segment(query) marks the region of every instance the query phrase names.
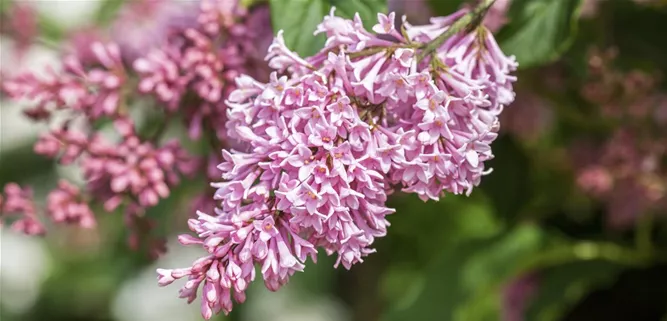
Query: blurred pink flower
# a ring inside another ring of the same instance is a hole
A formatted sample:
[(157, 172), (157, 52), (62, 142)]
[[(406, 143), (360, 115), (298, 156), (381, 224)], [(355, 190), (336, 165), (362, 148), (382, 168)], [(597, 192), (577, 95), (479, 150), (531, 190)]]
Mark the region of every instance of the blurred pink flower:
[(36, 208), (33, 202), (33, 197), (32, 190), (28, 188), (21, 188), (18, 184), (10, 183), (4, 186), (4, 196), (0, 193), (0, 225), (11, 216), (16, 216), (11, 225), (11, 229), (17, 231), (30, 235), (39, 235), (44, 234), (45, 230), (41, 222), (38, 220)]
[(171, 34), (180, 32), (185, 29), (195, 26), (197, 15), (197, 1), (144, 0), (135, 0), (128, 3), (121, 11), (111, 27), (110, 32), (111, 40), (119, 44), (124, 59), (130, 64), (150, 50), (159, 47), (168, 39)]
[(49, 215), (55, 222), (75, 224), (85, 228), (92, 228), (96, 226), (96, 222), (92, 211), (89, 206), (87, 201), (81, 198), (80, 190), (75, 186), (64, 180), (62, 180), (58, 183), (58, 187), (49, 193), (47, 201), (47, 210)]
[(37, 13), (34, 7), (26, 1), (16, 1), (6, 4), (10, 7), (0, 23), (0, 27), (2, 27), (3, 32), (7, 33), (14, 41), (14, 48), (17, 58), (21, 60), (38, 35), (38, 20)]

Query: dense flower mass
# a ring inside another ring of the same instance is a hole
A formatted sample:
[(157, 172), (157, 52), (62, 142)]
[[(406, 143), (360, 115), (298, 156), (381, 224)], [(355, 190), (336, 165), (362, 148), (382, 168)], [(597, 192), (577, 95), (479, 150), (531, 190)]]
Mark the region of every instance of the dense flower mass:
[(483, 25), (470, 31), (455, 32), (433, 52), (421, 57), (427, 44), (437, 43), (438, 37), (451, 28), (467, 11), (460, 11), (448, 17), (434, 18), (428, 26), (414, 26), (404, 22), (404, 30), (395, 29), (394, 14), (378, 14), (378, 23), (372, 27), (373, 34), (365, 29), (358, 15), (352, 21), (337, 17), (332, 10), (315, 31), (327, 35), (326, 46), (313, 57), (303, 58), (286, 47), (281, 30), (269, 48), (267, 58), (274, 71), (266, 84), (244, 74), (236, 79), (237, 89), (228, 96), (227, 135), (250, 147), (245, 151), (223, 150), (222, 182), (213, 183), (220, 206), (212, 213), (199, 212), (188, 224), (198, 236), (182, 235), (180, 243), (201, 245), (209, 253), (187, 268), (170, 270), (159, 269), (159, 285), (168, 285), (176, 279), (187, 277), (188, 281), (179, 293), (191, 303), (202, 286), (201, 312), (207, 320), (215, 313), (232, 311), (233, 301), (244, 302), (247, 285), (256, 278), (256, 264), (268, 289), (276, 291), (296, 272), (302, 271), (307, 257), (316, 258), (317, 247), (337, 256), (336, 264), (349, 268), (374, 251), (372, 245), (375, 239), (386, 234), (389, 223), (385, 217), (395, 210), (386, 206), (387, 196), (397, 188), (425, 199), (437, 200), (446, 193), (469, 194), (489, 170), (483, 164), (493, 157), (490, 145), (497, 136), (499, 113), (515, 99), (511, 83), (517, 79), (510, 74), (517, 66), (514, 59), (503, 54), (489, 31)]
[[(59, 164), (78, 166), (86, 186), (79, 186), (63, 181), (48, 196), (45, 212), (52, 221), (75, 224), (90, 228), (95, 226), (95, 218), (87, 202), (99, 201), (105, 211), (124, 210), (127, 227), (145, 234), (152, 224), (147, 223), (143, 214), (168, 196), (184, 177), (207, 176), (212, 179), (218, 176), (212, 169), (221, 161), (219, 156), (197, 156), (186, 148), (194, 140), (205, 137), (205, 144), (216, 150), (229, 145), (224, 128), (220, 124), (225, 122), (225, 101), (236, 87), (234, 78), (242, 73), (261, 78), (266, 65), (260, 52), (264, 52), (270, 43), (271, 29), (267, 23), (270, 14), (264, 4), (247, 8), (235, 0), (205, 0), (195, 7), (180, 2), (144, 0), (128, 3), (106, 35), (100, 29), (77, 33), (69, 41), (61, 65), (40, 74), (27, 73), (3, 80), (2, 92), (15, 101), (27, 99), (33, 104), (24, 112), (31, 120), (48, 122), (53, 129), (41, 135), (33, 148), (37, 154), (58, 160)], [(31, 191), (8, 184), (2, 213), (24, 215), (14, 226), (33, 234), (44, 232), (36, 215), (37, 210), (30, 200)], [(147, 113), (147, 108), (135, 107), (152, 99), (164, 117), (156, 130), (135, 117)], [(188, 128), (189, 139), (165, 139), (165, 131), (172, 126), (176, 119)], [(139, 235), (134, 232), (129, 244), (139, 247)], [(198, 202), (208, 210), (214, 207), (210, 203)], [(205, 191), (205, 198), (212, 199), (212, 191)], [(160, 248), (150, 248), (151, 253), (161, 252)], [(116, 133), (109, 138), (108, 131)]]

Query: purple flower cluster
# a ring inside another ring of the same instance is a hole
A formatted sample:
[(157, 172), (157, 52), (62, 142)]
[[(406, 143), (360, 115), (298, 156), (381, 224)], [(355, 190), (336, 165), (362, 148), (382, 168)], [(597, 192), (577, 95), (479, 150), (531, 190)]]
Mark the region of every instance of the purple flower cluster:
[(47, 201), (47, 211), (54, 222), (62, 222), (73, 223), (85, 228), (91, 228), (96, 226), (96, 221), (93, 213), (85, 199), (81, 197), (80, 189), (65, 180), (61, 180), (58, 184), (57, 188), (50, 192)]
[(100, 43), (92, 43), (91, 48), (97, 60), (97, 65), (89, 68), (84, 66), (76, 56), (69, 56), (65, 58), (62, 73), (50, 69), (46, 77), (40, 78), (30, 73), (23, 74), (4, 82), (3, 88), (10, 98), (17, 100), (24, 98), (32, 99), (36, 106), (26, 111), (27, 115), (36, 120), (49, 119), (52, 113), (57, 110), (67, 109), (84, 115), (92, 120), (105, 116), (115, 117), (118, 113), (121, 102), (121, 91), (126, 80), (126, 73), (121, 61), (118, 47), (114, 44), (104, 45)]
[(129, 2), (121, 9), (117, 18), (110, 27), (110, 40), (118, 44), (122, 51), (124, 59), (130, 63), (143, 56), (149, 51), (161, 46), (168, 41), (169, 37), (181, 33), (185, 28), (195, 27), (198, 12), (196, 1), (143, 0), (135, 0)]
[(169, 141), (158, 148), (148, 141), (142, 141), (134, 131), (134, 126), (129, 119), (118, 119), (115, 124), (118, 131), (125, 134), (117, 145), (110, 143), (98, 135), (90, 137), (83, 133), (71, 130), (56, 130), (41, 136), (35, 147), (36, 153), (52, 158), (59, 157), (61, 163), (68, 164), (79, 161), (84, 176), (88, 183), (88, 189), (105, 202), (105, 210), (112, 211), (119, 205), (125, 196), (129, 196), (133, 203), (143, 208), (155, 206), (161, 198), (166, 198), (169, 194), (169, 185), (178, 185), (181, 175), (192, 175), (197, 170), (198, 162), (185, 151), (177, 141)]
[(349, 268), (374, 251), (372, 245), (375, 239), (386, 234), (389, 223), (385, 217), (395, 210), (386, 206), (387, 196), (397, 188), (425, 199), (438, 200), (445, 192), (469, 194), (488, 171), (483, 164), (493, 157), (490, 146), (497, 135), (499, 113), (515, 99), (511, 83), (517, 79), (509, 74), (518, 66), (514, 59), (503, 54), (489, 31), (481, 26), (470, 32), (458, 32), (448, 39), (434, 52), (420, 59), (420, 53), (467, 12), (461, 11), (445, 18), (433, 18), (430, 25), (416, 26), (405, 23), (403, 31), (395, 30), (394, 15), (379, 14), (372, 33), (365, 29), (358, 15), (352, 20), (335, 17), (333, 10), (315, 30), (328, 36), (325, 47), (313, 57), (304, 58), (287, 48), (280, 30), (268, 51), (269, 66), (275, 69), (266, 84), (246, 75), (236, 78), (237, 89), (228, 96), (227, 135), (251, 147), (247, 151), (223, 150), (223, 161), (218, 167), (223, 173), (223, 182), (213, 183), (220, 206), (213, 215), (200, 212), (188, 224), (198, 236), (182, 235), (179, 240), (185, 245), (194, 244), (202, 246), (209, 253), (187, 268), (170, 270), (159, 269), (159, 285), (166, 285), (186, 276), (188, 280), (179, 295), (192, 303), (199, 287), (203, 287), (200, 311), (207, 320), (215, 313), (232, 311), (233, 301), (244, 302), (247, 285), (256, 278), (255, 265), (261, 266), (261, 275), (268, 289), (275, 291), (297, 271), (302, 271), (307, 257), (316, 258), (317, 248), (338, 256), (336, 264)]
[[(188, 6), (181, 3), (142, 0), (128, 3), (110, 29), (110, 34), (103, 34), (101, 29), (81, 33), (71, 40), (60, 68), (50, 68), (43, 77), (28, 73), (3, 80), (2, 91), (13, 100), (29, 99), (33, 104), (24, 113), (33, 120), (48, 122), (53, 129), (41, 135), (33, 148), (37, 154), (58, 160), (60, 164), (77, 166), (85, 180), (85, 186), (78, 187), (62, 181), (49, 195), (46, 212), (53, 221), (95, 227), (95, 219), (86, 203), (94, 201), (102, 203), (105, 211), (124, 210), (126, 223), (132, 232), (129, 242), (134, 247), (139, 247), (143, 237), (154, 223), (147, 221), (141, 214), (169, 196), (171, 191), (183, 178), (199, 174), (213, 179), (219, 176), (216, 167), (222, 159), (220, 155), (197, 157), (182, 147), (191, 140), (165, 139), (165, 131), (174, 119), (187, 125), (192, 141), (203, 137), (211, 149), (219, 150), (228, 144), (224, 127), (219, 125), (227, 121), (225, 101), (236, 87), (234, 80), (240, 73), (260, 77), (267, 66), (259, 52), (265, 52), (270, 42), (269, 12), (266, 6), (244, 7), (239, 0), (207, 0), (199, 3), (199, 9), (183, 10)], [(132, 116), (145, 112), (136, 108), (138, 102), (153, 99), (165, 116), (160, 128), (149, 134), (140, 122), (134, 123)], [(27, 189), (23, 198), (6, 196), (10, 213), (22, 213), (31, 221), (35, 212), (34, 206), (10, 204), (29, 204)], [(154, 254), (162, 251), (163, 243), (154, 242), (149, 251)], [(103, 129), (112, 129), (117, 135), (113, 138), (103, 134)], [(210, 202), (200, 202), (208, 210), (215, 206)], [(204, 192), (207, 199), (212, 199), (213, 190)], [(9, 185), (13, 195), (18, 195), (14, 185)], [(107, 42), (103, 39), (112, 39), (118, 42)], [(130, 39), (145, 39), (138, 43)]]
[(604, 51), (597, 49), (590, 52), (588, 78), (581, 91), (581, 95), (586, 101), (599, 108), (598, 121), (614, 124), (608, 138), (602, 141), (579, 141), (572, 147), (573, 163), (577, 176), (576, 183), (585, 192), (596, 199), (604, 202), (608, 210), (607, 223), (611, 228), (624, 229), (632, 227), (643, 215), (665, 207), (667, 203), (667, 170), (662, 161), (667, 153), (664, 140), (666, 133), (664, 129), (665, 118), (660, 116), (667, 108), (667, 99), (659, 90), (659, 76), (639, 70), (621, 70), (614, 65), (618, 51), (612, 48)]
[[(133, 63), (134, 68), (140, 75), (139, 91), (143, 93), (154, 95), (165, 107), (168, 112), (174, 112), (182, 106), (189, 93), (194, 93), (198, 99), (187, 102), (188, 106), (183, 110), (186, 115), (190, 137), (194, 139), (200, 138), (204, 128), (216, 131), (217, 138), (221, 140), (226, 138), (219, 124), (226, 122), (224, 100), (235, 87), (234, 79), (241, 74), (259, 75), (263, 70), (255, 70), (256, 61), (261, 61), (255, 41), (260, 41), (265, 38), (263, 30), (270, 30), (268, 25), (260, 29), (254, 29), (257, 20), (269, 20), (269, 12), (260, 8), (249, 12), (236, 1), (202, 1), (200, 13), (195, 27), (187, 27), (180, 33), (172, 34), (163, 46), (153, 49), (146, 57), (140, 58)], [(246, 25), (237, 23), (236, 20), (247, 21)]]
[(4, 195), (0, 192), (0, 224), (9, 217), (14, 216), (20, 216), (14, 221), (10, 227), (14, 230), (19, 231), (29, 235), (37, 235), (42, 234), (46, 231), (37, 217), (36, 207), (33, 201), (32, 190), (28, 188), (22, 188), (17, 184), (11, 183), (4, 186)]

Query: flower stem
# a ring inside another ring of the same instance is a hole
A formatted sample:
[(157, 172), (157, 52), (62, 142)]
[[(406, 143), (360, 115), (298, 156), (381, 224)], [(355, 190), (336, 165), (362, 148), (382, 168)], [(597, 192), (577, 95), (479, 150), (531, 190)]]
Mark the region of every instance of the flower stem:
[(440, 35), (431, 41), (425, 44), (422, 48), (422, 50), (417, 57), (418, 62), (420, 62), (426, 57), (433, 53), (447, 40), (464, 29), (470, 28), (471, 25), (477, 26), (482, 20), (489, 8), (494, 4), (495, 0), (483, 0), (480, 4), (470, 12), (460, 18), (456, 21)]

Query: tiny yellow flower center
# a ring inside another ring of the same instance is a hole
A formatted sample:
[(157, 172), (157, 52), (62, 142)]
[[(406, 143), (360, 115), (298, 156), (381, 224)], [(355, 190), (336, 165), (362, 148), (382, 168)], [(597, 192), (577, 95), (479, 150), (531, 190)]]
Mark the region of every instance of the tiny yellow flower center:
[(264, 225), (264, 230), (267, 231), (267, 232), (272, 230), (273, 229), (273, 225), (269, 223), (268, 223)]
[(332, 140), (328, 137), (323, 137), (322, 140), (323, 142), (327, 142), (327, 143), (331, 141)]

